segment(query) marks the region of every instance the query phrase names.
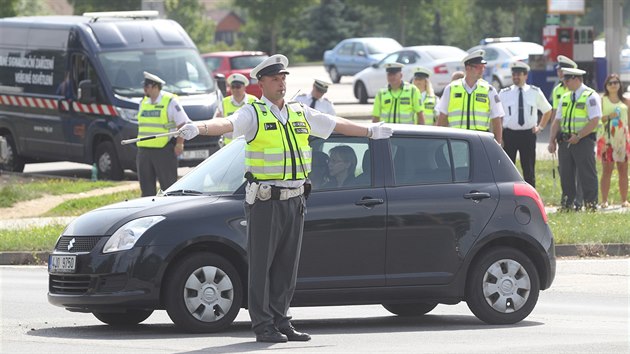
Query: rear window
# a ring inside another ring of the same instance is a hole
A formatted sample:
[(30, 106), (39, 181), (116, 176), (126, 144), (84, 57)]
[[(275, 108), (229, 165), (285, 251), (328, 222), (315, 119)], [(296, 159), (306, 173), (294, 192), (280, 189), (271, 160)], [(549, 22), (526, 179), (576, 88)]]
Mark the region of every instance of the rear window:
[(467, 53), (459, 48), (453, 47), (438, 47), (440, 48), (431, 49), (427, 50), (428, 55), (435, 59), (458, 58), (463, 58)]
[(217, 70), (220, 66), (222, 59), (223, 58), (217, 57), (205, 57), (203, 59), (208, 69), (208, 70), (213, 71)]
[(268, 55), (253, 55), (251, 56), (247, 56), (235, 57), (230, 59), (231, 67), (232, 70), (250, 69), (255, 67), (263, 61), (268, 58)]
[(388, 38), (384, 38), (380, 39), (372, 40), (364, 43), (367, 49), (368, 54), (372, 54), (391, 53), (403, 47), (396, 41), (392, 39)]

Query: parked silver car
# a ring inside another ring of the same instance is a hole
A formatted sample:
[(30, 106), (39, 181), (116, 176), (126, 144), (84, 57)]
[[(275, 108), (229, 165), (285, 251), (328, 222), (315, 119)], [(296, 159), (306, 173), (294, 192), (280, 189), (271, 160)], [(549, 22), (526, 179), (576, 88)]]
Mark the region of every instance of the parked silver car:
[(323, 60), (326, 71), (328, 72), (333, 83), (338, 83), (342, 76), (354, 75), (363, 69), (377, 62), (389, 53), (402, 48), (402, 45), (392, 38), (380, 37), (367, 37), (365, 38), (351, 38), (343, 40), (336, 45), (332, 50), (328, 50), (324, 53)]

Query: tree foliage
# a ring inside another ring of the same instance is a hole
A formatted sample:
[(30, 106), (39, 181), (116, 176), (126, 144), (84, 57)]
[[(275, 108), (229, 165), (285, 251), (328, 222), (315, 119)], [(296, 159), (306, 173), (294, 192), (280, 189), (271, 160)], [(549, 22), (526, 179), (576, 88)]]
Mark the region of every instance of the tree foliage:
[(205, 8), (200, 4), (198, 0), (165, 0), (165, 10), (167, 17), (179, 23), (184, 28), (201, 52), (208, 51), (211, 46), (214, 39), (214, 33), (215, 24), (210, 20), (206, 19), (205, 12)]
[(0, 0), (0, 18), (6, 17), (25, 16), (46, 15), (50, 14), (48, 9), (45, 5), (44, 0)]
[(129, 11), (140, 10), (142, 6), (142, 0), (67, 0), (74, 7), (73, 13), (76, 15), (81, 15), (85, 12), (119, 11)]

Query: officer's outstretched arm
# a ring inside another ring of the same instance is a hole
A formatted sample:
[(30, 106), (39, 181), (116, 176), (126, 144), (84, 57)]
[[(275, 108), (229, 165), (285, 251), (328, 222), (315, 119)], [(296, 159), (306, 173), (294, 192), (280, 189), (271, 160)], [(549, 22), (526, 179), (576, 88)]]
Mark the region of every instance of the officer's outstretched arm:
[(368, 137), (368, 127), (361, 125), (355, 123), (347, 119), (340, 117), (335, 117), (336, 123), (334, 130), (339, 133), (349, 136), (357, 136)]
[(180, 136), (187, 140), (191, 139), (198, 135), (218, 136), (223, 134), (228, 133), (233, 131), (233, 127), (231, 121), (227, 119), (210, 119), (212, 120), (201, 121), (197, 121), (185, 124), (184, 126), (179, 129)]

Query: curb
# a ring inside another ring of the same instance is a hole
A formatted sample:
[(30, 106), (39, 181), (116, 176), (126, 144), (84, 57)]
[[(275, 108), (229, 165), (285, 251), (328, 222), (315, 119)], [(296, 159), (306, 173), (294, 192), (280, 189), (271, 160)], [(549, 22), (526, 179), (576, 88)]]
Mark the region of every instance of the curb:
[[(557, 257), (605, 257), (609, 256), (624, 257), (630, 256), (630, 244), (571, 244), (569, 245), (556, 245), (555, 249)], [(0, 252), (0, 265), (44, 265), (48, 263), (49, 252), (39, 251), (30, 252), (24, 251), (22, 252)]]

